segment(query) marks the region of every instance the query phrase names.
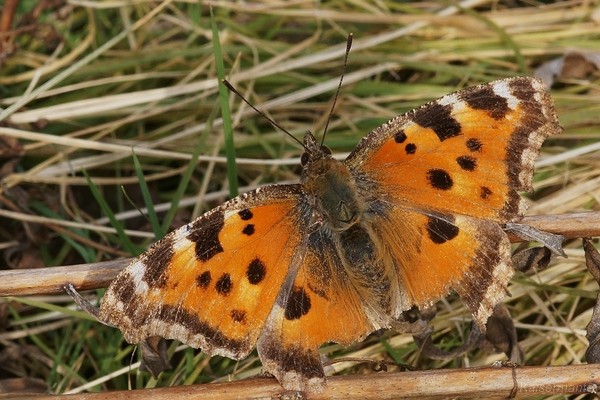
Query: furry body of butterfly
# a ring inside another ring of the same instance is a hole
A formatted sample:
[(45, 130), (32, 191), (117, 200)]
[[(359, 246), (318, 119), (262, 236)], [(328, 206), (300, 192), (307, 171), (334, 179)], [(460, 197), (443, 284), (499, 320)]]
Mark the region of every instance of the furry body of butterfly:
[(499, 224), (520, 219), (525, 206), (518, 192), (531, 189), (534, 160), (544, 139), (561, 131), (551, 100), (540, 81), (530, 78), (511, 78), (473, 87), (441, 98), (389, 121), (366, 136), (344, 162), (338, 161), (308, 133), (304, 141), (303, 169), (300, 184), (266, 186), (231, 200), (167, 235), (134, 261), (111, 284), (101, 304), (100, 319), (121, 329), (127, 341), (136, 342), (153, 335), (179, 340), (206, 352), (241, 360), (256, 346), (265, 369), (276, 377), (287, 390), (321, 391), (326, 383), (318, 346), (331, 341), (347, 345), (361, 340), (377, 329), (393, 327), (403, 311), (414, 307), (428, 306), (454, 290), (459, 294), (482, 330), (495, 304), (503, 297), (512, 272), (509, 240)]

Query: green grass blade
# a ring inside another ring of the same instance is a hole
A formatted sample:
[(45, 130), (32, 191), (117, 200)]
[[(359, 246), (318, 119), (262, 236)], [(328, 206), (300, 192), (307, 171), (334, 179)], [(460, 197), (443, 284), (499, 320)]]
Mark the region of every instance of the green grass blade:
[(35, 297), (7, 297), (6, 300), (8, 301), (12, 301), (27, 305), (36, 308), (43, 309), (49, 311), (58, 312), (65, 315), (69, 315), (76, 318), (81, 319), (86, 319), (92, 321), (96, 321), (95, 317), (83, 311), (78, 310), (74, 310), (66, 307), (57, 305), (36, 299)]
[(227, 172), (230, 196), (235, 198), (238, 194), (238, 187), (236, 161), (231, 115), (229, 107), (229, 93), (227, 88), (222, 84), (225, 74), (221, 48), (218, 31), (214, 17), (213, 12), (211, 7), (211, 25), (213, 36), (214, 60), (215, 58), (218, 80), (219, 98), (222, 114), (224, 137), (224, 142), (227, 161)]
[(134, 169), (137, 177), (144, 202), (153, 231), (157, 240), (161, 238), (166, 234), (166, 230), (160, 223), (157, 216), (149, 189), (140, 163), (138, 158), (133, 149), (132, 150), (132, 156), (134, 165)]
[[(65, 242), (66, 247), (64, 249), (65, 253), (70, 251), (69, 246), (78, 252), (85, 262), (91, 263), (96, 261), (96, 254), (94, 250), (80, 243), (71, 237), (57, 230), (57, 233)], [(48, 206), (41, 202), (37, 201), (30, 201), (29, 207), (41, 215), (58, 220), (64, 220), (64, 217), (60, 214), (51, 210)], [(67, 228), (70, 231), (85, 239), (89, 239), (89, 232), (83, 229)], [(60, 257), (60, 252), (58, 257), (51, 261), (55, 264), (57, 260), (59, 264), (63, 257)]]
[(130, 254), (135, 255), (137, 254), (137, 250), (135, 245), (131, 241), (125, 232), (123, 227), (121, 223), (116, 219), (115, 215), (112, 211), (100, 192), (89, 176), (86, 171), (82, 171), (84, 175), (89, 187), (92, 194), (99, 205), (102, 211), (107, 217), (110, 220), (111, 224), (116, 230), (121, 243), (123, 246)]

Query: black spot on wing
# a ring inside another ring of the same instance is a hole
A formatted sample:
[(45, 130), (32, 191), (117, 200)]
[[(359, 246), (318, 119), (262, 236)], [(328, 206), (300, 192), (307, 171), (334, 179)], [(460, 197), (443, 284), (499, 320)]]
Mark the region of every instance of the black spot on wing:
[(190, 233), (188, 234), (187, 239), (195, 243), (195, 250), (197, 259), (202, 262), (206, 262), (213, 258), (216, 254), (223, 252), (223, 248), (219, 239), (219, 235), (224, 225), (224, 214), (221, 212), (214, 212), (206, 217), (201, 217), (192, 223), (189, 228)]
[(223, 273), (216, 283), (215, 286), (217, 293), (223, 296), (227, 296), (231, 291), (233, 287), (233, 283), (230, 274), (226, 273)]
[(211, 274), (210, 271), (205, 271), (197, 277), (196, 282), (197, 284), (200, 288), (205, 289), (209, 286), (212, 280)]
[(255, 232), (255, 225), (253, 224), (248, 224), (243, 228), (242, 233), (248, 236), (250, 236), (254, 234)]
[(474, 171), (477, 165), (477, 161), (474, 157), (470, 156), (461, 156), (456, 159), (456, 160), (458, 164), (463, 170), (468, 171)]
[(230, 312), (230, 316), (233, 321), (242, 324), (246, 324), (247, 320), (246, 311), (238, 309), (235, 309)]
[(479, 139), (475, 138), (471, 138), (466, 141), (466, 146), (470, 151), (475, 152), (480, 152), (483, 146), (483, 145)]
[(167, 275), (165, 272), (169, 266), (174, 254), (173, 245), (173, 241), (171, 237), (168, 236), (155, 244), (141, 257), (140, 261), (143, 262), (145, 268), (144, 273), (144, 281), (151, 287), (160, 288), (165, 287), (167, 280)]
[(510, 110), (507, 99), (493, 92), (493, 85), (484, 85), (465, 90), (461, 94), (461, 98), (472, 108), (485, 111), (488, 115), (494, 119), (499, 120), (505, 117)]
[(416, 152), (417, 146), (413, 143), (409, 143), (405, 146), (405, 150), (406, 154), (413, 154)]
[(436, 244), (442, 244), (446, 242), (455, 238), (459, 233), (459, 228), (452, 223), (448, 222), (445, 216), (445, 219), (441, 219), (436, 217), (429, 216), (426, 229), (427, 229), (428, 236), (431, 241)]
[(284, 315), (287, 320), (291, 320), (298, 319), (307, 314), (311, 307), (311, 302), (310, 298), (308, 294), (303, 288), (299, 287), (293, 287), (289, 295), (285, 309)]
[(482, 200), (487, 200), (492, 194), (493, 193), (491, 189), (485, 186), (481, 186), (480, 191), (480, 198), (484, 199)]
[(246, 273), (247, 278), (250, 283), (256, 285), (263, 281), (266, 275), (266, 265), (258, 258), (254, 258), (248, 266)]
[(407, 137), (406, 133), (402, 130), (399, 131), (394, 134), (394, 139), (396, 143), (403, 143), (407, 138)]
[(437, 102), (433, 102), (419, 108), (414, 111), (411, 117), (412, 121), (423, 127), (432, 129), (438, 137), (440, 141), (443, 141), (459, 135), (461, 131), (461, 124), (451, 115), (452, 107), (451, 105), (442, 105)]
[(454, 183), (449, 174), (445, 170), (441, 169), (432, 169), (427, 172), (427, 178), (431, 186), (436, 189), (443, 190), (448, 190), (452, 188)]
[(253, 218), (253, 214), (251, 210), (247, 209), (244, 209), (240, 211), (239, 210), (238, 214), (242, 220), (246, 221), (251, 219)]

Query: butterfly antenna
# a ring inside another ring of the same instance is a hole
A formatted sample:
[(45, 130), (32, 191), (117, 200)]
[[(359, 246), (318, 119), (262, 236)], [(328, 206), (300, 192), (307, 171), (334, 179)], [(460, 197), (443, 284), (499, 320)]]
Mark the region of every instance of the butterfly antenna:
[(235, 94), (255, 111), (260, 115), (266, 119), (269, 123), (283, 132), (297, 142), (304, 148), (304, 143), (298, 139), (285, 129), (278, 124), (272, 119), (263, 112), (250, 103), (246, 98), (225, 79), (221, 82), (232, 92)]
[(353, 35), (354, 34), (350, 33), (347, 38), (347, 42), (342, 72), (338, 86), (335, 95), (333, 102), (326, 124), (322, 138), (321, 142), (321, 146), (323, 145), (333, 113), (339, 94), (343, 81), (346, 70), (348, 59), (349, 54), (352, 44), (353, 39)]

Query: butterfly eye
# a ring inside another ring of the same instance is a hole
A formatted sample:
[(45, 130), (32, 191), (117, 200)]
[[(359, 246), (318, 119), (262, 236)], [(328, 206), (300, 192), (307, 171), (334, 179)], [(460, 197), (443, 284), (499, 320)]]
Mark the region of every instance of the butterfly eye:
[(326, 154), (331, 155), (332, 153), (331, 149), (326, 146), (321, 146), (321, 149), (324, 154)]
[(309, 161), (309, 157), (308, 153), (304, 152), (301, 156), (301, 166), (305, 166), (308, 162)]

